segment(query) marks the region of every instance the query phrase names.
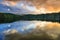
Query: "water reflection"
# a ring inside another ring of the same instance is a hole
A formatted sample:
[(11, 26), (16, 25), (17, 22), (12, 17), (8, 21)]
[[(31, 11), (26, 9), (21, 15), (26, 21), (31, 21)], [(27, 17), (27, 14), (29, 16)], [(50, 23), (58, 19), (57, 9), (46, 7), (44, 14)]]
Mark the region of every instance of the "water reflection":
[(54, 27), (54, 26), (58, 26), (59, 28), (60, 24), (58, 23), (49, 22), (43, 21), (18, 21), (16, 22), (3, 24), (0, 24), (0, 32), (1, 32), (11, 29), (15, 29), (19, 31), (17, 32), (22, 32), (20, 33), (25, 32), (25, 30), (29, 31), (36, 28), (40, 28), (40, 29), (44, 30), (45, 26), (47, 29), (50, 29)]
[(32, 28), (27, 26), (32, 25), (33, 25), (32, 29), (33, 28), (36, 26), (34, 24), (36, 23), (33, 21), (18, 21), (16, 22), (4, 24), (0, 24), (0, 30), (1, 32), (9, 29), (15, 29), (19, 31), (23, 31), (23, 29), (21, 28), (27, 27), (28, 28)]
[(17, 22), (3, 24), (0, 24), (0, 39), (3, 39), (6, 34), (9, 34), (19, 32), (21, 34), (32, 33), (30, 32), (37, 33), (37, 32), (40, 33), (42, 32), (40, 31), (45, 32), (48, 34), (60, 34), (60, 23), (55, 22), (57, 23), (43, 21), (15, 21)]

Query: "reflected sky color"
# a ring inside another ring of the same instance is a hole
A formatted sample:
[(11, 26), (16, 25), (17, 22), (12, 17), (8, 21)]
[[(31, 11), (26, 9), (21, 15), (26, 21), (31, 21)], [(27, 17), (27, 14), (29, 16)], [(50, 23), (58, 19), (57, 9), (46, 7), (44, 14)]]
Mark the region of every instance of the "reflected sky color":
[[(34, 29), (35, 31), (40, 29), (41, 30), (45, 31), (49, 33), (55, 33), (59, 34), (60, 32), (60, 23), (55, 23), (43, 21), (18, 21), (16, 22), (10, 23), (0, 24), (0, 39), (3, 39), (4, 35), (3, 36), (4, 32), (6, 34), (10, 34), (10, 32), (14, 33), (15, 31), (15, 30), (20, 33), (23, 34), (25, 34), (33, 31)], [(13, 31), (12, 32), (12, 30), (13, 30)]]
[[(46, 13), (46, 9), (43, 7), (43, 5), (41, 6), (41, 8), (39, 8), (39, 10), (38, 9), (36, 9), (35, 5), (32, 5), (32, 3), (31, 2), (28, 2), (28, 3), (26, 1), (19, 1), (19, 2), (15, 2), (15, 1), (4, 1), (4, 0), (0, 0), (0, 12), (9, 12), (10, 13), (10, 12), (15, 14), (37, 14), (37, 13), (40, 14), (40, 13)], [(21, 27), (24, 28), (24, 29), (21, 29), (23, 31), (25, 29), (25, 27), (27, 27), (26, 29), (35, 28), (35, 27), (37, 24), (40, 24), (40, 23), (35, 24), (35, 22), (28, 22), (27, 20), (26, 22), (22, 21), (22, 22), (20, 21), (20, 22), (14, 22), (14, 23), (10, 23), (10, 24), (8, 23), (8, 24), (0, 24), (0, 27), (2, 27), (0, 28), (2, 31), (6, 29), (6, 30), (10, 28), (12, 28), (12, 27), (15, 28), (15, 27)], [(41, 26), (44, 26), (42, 24), (45, 24), (45, 23), (42, 23)], [(50, 8), (52, 8), (49, 6)], [(32, 26), (34, 26), (32, 27)], [(37, 5), (38, 6), (38, 5)], [(15, 25), (16, 24), (16, 25)], [(20, 30), (20, 29), (19, 29)]]
[(39, 29), (39, 28), (43, 30), (45, 29), (43, 28), (51, 29), (55, 27), (56, 27), (60, 28), (60, 24), (59, 23), (55, 23), (43, 21), (18, 21), (16, 22), (4, 24), (0, 24), (0, 30), (1, 32), (11, 29), (11, 30), (14, 29), (18, 30), (20, 32), (25, 32), (25, 30), (30, 31), (30, 28), (32, 30), (33, 29), (37, 29), (35, 28)]
[[(44, 0), (42, 1), (42, 4), (40, 5), (40, 2), (41, 0), (39, 2), (36, 1), (36, 2), (33, 1), (33, 2), (27, 1), (26, 3), (25, 1), (18, 1), (17, 3), (16, 1), (4, 1), (4, 0), (0, 0), (0, 12), (13, 13), (13, 14), (41, 14), (42, 13), (46, 14), (46, 13), (59, 12), (60, 11), (60, 1), (56, 1), (54, 0), (53, 1), (52, 0), (50, 1), (48, 0), (48, 1), (44, 2)], [(16, 29), (17, 31), (21, 33), (25, 33), (25, 32), (31, 32), (33, 29), (50, 30), (52, 29), (53, 30), (53, 28), (60, 29), (60, 23), (45, 22), (45, 21), (17, 21), (17, 22), (13, 22), (13, 23), (0, 24), (0, 33), (2, 32), (3, 33), (4, 31), (8, 31), (9, 32), (10, 30), (12, 30), (12, 29)], [(46, 28), (46, 29), (45, 29)], [(9, 30), (9, 31), (8, 30)], [(59, 30), (60, 31), (60, 30)], [(55, 32), (55, 31), (54, 31)]]

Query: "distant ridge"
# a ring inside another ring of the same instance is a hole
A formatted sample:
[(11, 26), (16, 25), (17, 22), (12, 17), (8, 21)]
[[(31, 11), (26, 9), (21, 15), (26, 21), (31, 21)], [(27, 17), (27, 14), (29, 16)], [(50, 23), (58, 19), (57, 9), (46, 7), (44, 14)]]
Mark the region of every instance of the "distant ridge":
[(0, 23), (9, 23), (20, 20), (20, 15), (16, 15), (11, 13), (0, 13)]
[(56, 22), (60, 22), (60, 12), (58, 13), (54, 13), (48, 14), (50, 13), (45, 14), (41, 14), (33, 15), (35, 14), (30, 14), (18, 15), (10, 13), (0, 13), (0, 23), (8, 23), (16, 21), (23, 21), (21, 20), (26, 21), (33, 21), (35, 20), (39, 21), (43, 21)]
[(33, 15), (35, 14), (29, 14), (23, 15), (21, 20), (25, 20), (30, 21), (34, 20), (43, 21), (47, 21), (56, 22), (60, 22), (60, 12), (58, 13), (51, 13), (43, 14), (39, 14)]

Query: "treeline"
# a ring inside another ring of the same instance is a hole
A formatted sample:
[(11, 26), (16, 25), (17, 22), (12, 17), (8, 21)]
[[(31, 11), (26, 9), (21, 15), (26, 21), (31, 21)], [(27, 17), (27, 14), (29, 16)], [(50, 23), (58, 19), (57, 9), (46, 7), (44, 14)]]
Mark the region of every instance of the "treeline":
[(0, 13), (0, 23), (8, 23), (20, 20), (20, 16), (18, 15), (16, 15), (8, 13)]
[(29, 14), (19, 15), (8, 13), (0, 13), (0, 23), (8, 23), (16, 21), (23, 20), (29, 21), (33, 20), (46, 21), (59, 22), (60, 22), (60, 12), (58, 13), (54, 13), (48, 14), (50, 13), (44, 14), (39, 14), (35, 15), (33, 14)]
[(23, 15), (21, 20), (34, 20), (45, 21), (49, 21), (56, 22), (60, 22), (60, 13), (53, 13), (49, 14), (50, 13), (46, 14), (39, 14), (35, 15), (31, 14)]

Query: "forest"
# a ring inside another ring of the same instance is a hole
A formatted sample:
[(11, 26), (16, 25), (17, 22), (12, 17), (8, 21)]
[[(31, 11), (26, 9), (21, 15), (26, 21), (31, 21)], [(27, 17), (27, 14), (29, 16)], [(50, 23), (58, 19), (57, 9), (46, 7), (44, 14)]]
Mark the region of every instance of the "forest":
[(50, 13), (44, 14), (38, 14), (36, 15), (32, 14), (28, 14), (20, 15), (9, 13), (0, 13), (0, 23), (8, 23), (21, 20), (28, 21), (36, 20), (43, 21), (47, 21), (56, 22), (60, 22), (60, 12), (58, 13), (54, 13), (48, 14)]

